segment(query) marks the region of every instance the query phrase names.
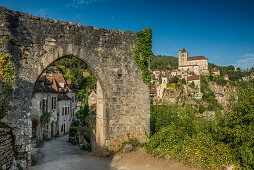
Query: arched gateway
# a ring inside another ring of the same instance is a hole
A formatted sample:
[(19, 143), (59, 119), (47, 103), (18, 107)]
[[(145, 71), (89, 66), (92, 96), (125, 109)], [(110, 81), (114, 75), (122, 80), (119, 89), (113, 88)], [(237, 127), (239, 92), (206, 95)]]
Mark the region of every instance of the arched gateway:
[(21, 146), (19, 152), (23, 152), (30, 153), (32, 128), (30, 117), (31, 107), (31, 102), (34, 84), (41, 73), (52, 63), (58, 59), (67, 56), (74, 56), (84, 61), (91, 69), (97, 78), (99, 86), (99, 90), (96, 123), (96, 142), (99, 147), (113, 150), (117, 148), (118, 144), (127, 139), (127, 136), (135, 137), (143, 143), (146, 139), (146, 133), (149, 133), (150, 119), (149, 90), (142, 80), (142, 73), (133, 56), (133, 50), (136, 46), (135, 39), (135, 34), (129, 31), (124, 32), (119, 30), (109, 30), (82, 25), (75, 23), (48, 19), (27, 14), (8, 10), (4, 7), (0, 7), (1, 12), (0, 21), (0, 34), (4, 40), (4, 50), (14, 57), (16, 72), (14, 83), (14, 91), (11, 97), (7, 116), (4, 120), (15, 129), (14, 133), (16, 137), (16, 144)]

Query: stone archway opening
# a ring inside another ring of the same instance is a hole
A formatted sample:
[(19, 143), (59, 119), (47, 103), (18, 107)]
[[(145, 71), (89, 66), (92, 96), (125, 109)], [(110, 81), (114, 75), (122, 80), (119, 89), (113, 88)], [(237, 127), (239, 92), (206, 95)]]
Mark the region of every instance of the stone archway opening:
[(101, 149), (105, 146), (107, 124), (106, 120), (104, 94), (99, 81), (94, 74), (86, 62), (73, 55), (69, 55), (60, 58), (54, 61), (47, 66), (38, 77), (34, 85), (33, 92), (31, 115), (32, 123), (32, 141), (39, 141), (63, 135), (67, 133), (70, 135), (69, 139), (73, 144), (90, 145), (95, 153), (102, 152)]

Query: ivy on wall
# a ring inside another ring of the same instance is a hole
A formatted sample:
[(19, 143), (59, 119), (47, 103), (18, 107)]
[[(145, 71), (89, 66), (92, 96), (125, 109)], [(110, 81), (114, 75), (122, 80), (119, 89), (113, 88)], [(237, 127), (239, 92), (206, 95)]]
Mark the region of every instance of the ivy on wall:
[(139, 66), (142, 71), (142, 78), (145, 84), (146, 83), (151, 89), (151, 79), (150, 68), (150, 64), (153, 59), (154, 56), (152, 52), (152, 32), (151, 28), (147, 28), (141, 31), (137, 32), (136, 33), (136, 41), (137, 47), (134, 51), (135, 60)]
[(13, 65), (12, 57), (7, 55), (4, 53), (2, 47), (3, 41), (4, 40), (0, 39), (0, 83), (1, 87), (0, 92), (1, 97), (0, 98), (0, 119), (4, 117), (7, 110), (8, 105), (9, 101), (9, 98), (12, 93), (13, 88), (12, 87), (12, 82), (14, 75), (14, 63)]

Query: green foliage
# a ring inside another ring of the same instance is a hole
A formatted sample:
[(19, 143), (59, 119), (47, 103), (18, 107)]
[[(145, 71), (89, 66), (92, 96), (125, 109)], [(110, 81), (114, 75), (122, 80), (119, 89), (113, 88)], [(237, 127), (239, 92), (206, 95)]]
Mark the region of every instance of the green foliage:
[(195, 88), (195, 85), (193, 81), (189, 86), (193, 89)]
[(143, 143), (142, 145), (136, 138), (132, 138), (128, 137), (128, 140), (123, 142), (118, 150), (118, 152), (123, 152), (124, 147), (128, 144), (131, 144), (132, 145), (134, 149), (138, 147), (143, 147)]
[(146, 151), (154, 155), (162, 157), (165, 155), (170, 155), (171, 158), (175, 158), (186, 163), (192, 164), (197, 167), (207, 167), (213, 169), (226, 167), (229, 164), (233, 163), (232, 151), (229, 145), (213, 138), (212, 132), (215, 125), (215, 120), (202, 119), (198, 118), (196, 114), (196, 110), (191, 107), (187, 106), (182, 107), (177, 105), (161, 105), (157, 106), (151, 106), (151, 136), (149, 141), (146, 145)]
[(41, 116), (40, 115), (40, 120), (41, 124), (45, 125), (46, 124), (49, 122), (50, 116), (53, 114), (49, 112), (43, 112)]
[(200, 104), (199, 107), (199, 113), (203, 113), (206, 109), (204, 106), (205, 105)]
[[(96, 85), (97, 81), (96, 77), (94, 76), (92, 72), (89, 68), (84, 62), (77, 58), (73, 57), (68, 57), (70, 58), (63, 58), (59, 60), (54, 63), (54, 66), (56, 66), (58, 70), (62, 72), (63, 75), (66, 80), (70, 80), (72, 81), (71, 88), (78, 93), (76, 93), (76, 98), (79, 100), (84, 102), (87, 103), (89, 94), (91, 90), (96, 89)], [(83, 72), (88, 72), (90, 76), (83, 76)]]
[(215, 136), (219, 139), (228, 143), (233, 149), (235, 154), (234, 155), (243, 169), (254, 169), (254, 113), (254, 82), (245, 82), (239, 85), (237, 92), (238, 94), (238, 102), (233, 104), (232, 108), (232, 112), (228, 113), (219, 123), (220, 123), (222, 127), (220, 131), (220, 136)]
[(163, 83), (162, 82), (162, 77), (160, 72), (159, 77), (159, 84)]
[[(0, 104), (0, 119), (4, 117), (6, 113), (9, 102), (9, 98), (12, 93), (13, 90), (12, 83), (14, 77), (14, 73), (15, 71), (13, 61), (13, 57), (9, 56), (6, 54), (4, 52), (2, 48), (3, 41), (0, 38), (0, 82), (2, 83), (3, 87), (1, 90), (3, 94), (4, 96)], [(6, 89), (6, 92), (3, 93), (3, 90)]]
[(152, 30), (149, 28), (147, 28), (139, 32), (136, 32), (136, 37), (137, 37), (136, 41), (137, 47), (134, 51), (134, 54), (135, 60), (139, 66), (142, 71), (142, 78), (145, 84), (146, 83), (151, 89), (151, 76), (149, 70), (150, 64), (153, 59), (152, 46)]
[(167, 88), (171, 88), (176, 89), (176, 85), (178, 85), (174, 83), (172, 84), (168, 83), (167, 86)]
[(180, 78), (180, 82), (185, 85), (187, 84), (185, 83), (187, 83), (185, 78), (181, 79)]
[(209, 88), (208, 79), (208, 77), (201, 75), (201, 91), (203, 94), (203, 95), (202, 99), (208, 103), (208, 109), (209, 111), (213, 111), (222, 110), (223, 109), (221, 105), (218, 102), (215, 97), (215, 95), (213, 91)]
[(43, 144), (43, 140), (37, 139), (36, 142), (36, 148), (41, 148), (39, 147), (43, 146), (44, 142)]
[(173, 70), (178, 68), (178, 59), (176, 57), (170, 56), (163, 56), (157, 55), (159, 56), (155, 56), (151, 63), (151, 68), (152, 70), (156, 69), (163, 70)]
[(35, 166), (38, 162), (38, 160), (36, 156), (35, 155), (31, 155), (31, 166)]
[[(237, 92), (238, 100), (233, 100), (230, 112), (222, 114), (218, 111), (213, 119), (198, 117), (195, 113), (198, 111), (188, 106), (160, 105), (151, 107), (151, 134), (149, 142), (146, 145), (146, 150), (151, 154), (159, 156), (170, 155), (171, 158), (175, 158), (186, 163), (199, 167), (213, 169), (222, 169), (228, 165), (233, 164), (240, 167), (242, 169), (254, 169), (254, 98), (254, 81), (244, 82), (238, 84)], [(203, 112), (204, 108), (201, 103), (199, 106), (199, 113)]]
[(179, 78), (178, 78), (175, 76), (169, 78), (169, 83), (178, 83)]
[(229, 71), (227, 72), (229, 80), (233, 81), (237, 81), (243, 78), (244, 77), (251, 75), (250, 74), (250, 72), (242, 72), (238, 70), (236, 71)]
[(86, 145), (82, 145), (81, 150), (91, 152), (92, 150), (92, 148), (90, 144), (84, 144)]
[[(151, 134), (153, 134), (157, 132), (162, 128), (167, 126), (174, 122), (176, 126), (177, 125), (181, 126), (185, 125), (186, 127), (185, 131), (191, 134), (193, 133), (192, 125), (193, 127), (193, 122), (197, 119), (195, 115), (195, 110), (190, 107), (191, 106), (181, 107), (177, 105), (154, 105), (152, 106), (151, 107), (151, 120), (150, 124)], [(181, 119), (178, 118), (181, 117)]]

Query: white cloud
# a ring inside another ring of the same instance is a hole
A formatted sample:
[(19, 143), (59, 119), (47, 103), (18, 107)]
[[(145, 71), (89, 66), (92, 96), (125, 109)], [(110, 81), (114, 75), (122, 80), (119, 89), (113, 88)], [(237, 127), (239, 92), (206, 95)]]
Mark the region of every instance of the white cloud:
[(243, 58), (235, 62), (237, 63), (233, 64), (234, 66), (239, 67), (243, 69), (245, 69), (249, 68), (254, 67), (254, 54), (250, 53), (249, 54), (245, 54), (245, 55), (241, 57)]

